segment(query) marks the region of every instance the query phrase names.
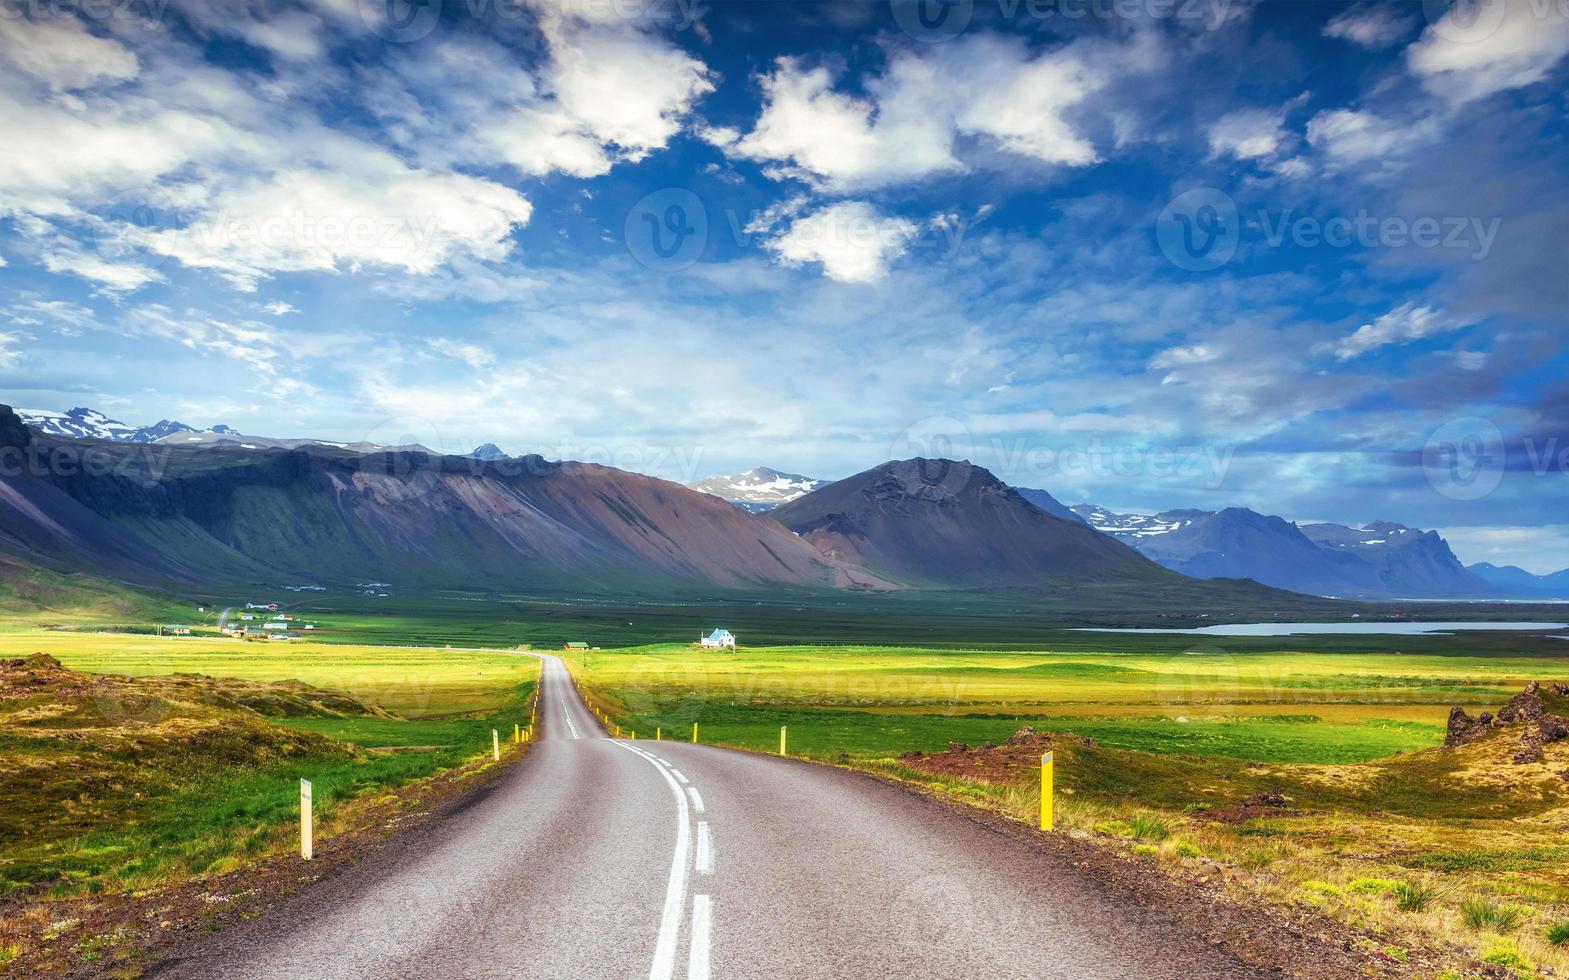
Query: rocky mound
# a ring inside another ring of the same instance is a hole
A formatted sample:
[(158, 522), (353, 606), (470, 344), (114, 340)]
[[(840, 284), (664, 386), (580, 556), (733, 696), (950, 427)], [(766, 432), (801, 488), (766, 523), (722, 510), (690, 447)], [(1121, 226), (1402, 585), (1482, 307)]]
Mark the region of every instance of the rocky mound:
[(1544, 690), (1540, 682), (1533, 681), (1496, 713), (1484, 712), (1473, 719), (1461, 706), (1452, 707), (1449, 717), (1444, 747), (1451, 748), (1478, 742), (1504, 730), (1518, 731), (1519, 748), (1512, 760), (1517, 764), (1542, 762), (1544, 755), (1544, 745), (1569, 739), (1569, 685), (1555, 680)]
[(899, 757), (904, 764), (932, 773), (999, 782), (1011, 781), (1028, 771), (1039, 767), (1042, 754), (1047, 751), (1062, 752), (1097, 747), (1095, 740), (1071, 734), (1038, 732), (1028, 724), (1000, 744), (989, 742), (975, 748), (963, 743), (950, 743), (947, 752), (927, 754), (917, 751), (905, 753)]

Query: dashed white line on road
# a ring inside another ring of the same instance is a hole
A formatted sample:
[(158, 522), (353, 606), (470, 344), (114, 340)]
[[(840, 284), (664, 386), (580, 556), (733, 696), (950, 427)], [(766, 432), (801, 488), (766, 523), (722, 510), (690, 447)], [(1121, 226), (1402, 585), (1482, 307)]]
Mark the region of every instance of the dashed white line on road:
[(695, 787), (688, 787), (687, 791), (690, 795), (693, 808), (699, 813), (705, 812), (705, 807), (702, 799), (698, 791)]
[(672, 768), (671, 771), (678, 780), (683, 784), (688, 784), (689, 780), (678, 770)]
[(692, 912), (692, 933), (687, 974), (688, 980), (709, 980), (710, 972), (710, 939), (712, 915), (712, 905), (710, 896), (703, 894), (694, 896)]
[(709, 828), (709, 824), (705, 821), (699, 821), (697, 825), (696, 871), (701, 874), (711, 874), (713, 870), (713, 860), (712, 843)]
[[(684, 908), (685, 888), (691, 844), (691, 823), (686, 796), (667, 768), (651, 755), (623, 741), (615, 744), (648, 760), (660, 773), (677, 799), (678, 813), (677, 836), (654, 957), (649, 976), (651, 980), (671, 980), (674, 970)], [(706, 974), (706, 952), (703, 966)]]

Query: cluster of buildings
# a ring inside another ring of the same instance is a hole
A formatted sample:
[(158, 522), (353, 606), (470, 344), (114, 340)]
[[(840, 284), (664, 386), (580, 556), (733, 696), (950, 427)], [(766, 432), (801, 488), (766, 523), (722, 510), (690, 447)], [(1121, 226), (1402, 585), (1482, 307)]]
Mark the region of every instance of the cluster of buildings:
[(244, 610), (237, 615), (236, 620), (225, 624), (221, 629), (225, 635), (248, 640), (261, 640), (288, 641), (300, 638), (300, 632), (317, 629), (315, 623), (299, 623), (292, 614), (280, 612), (278, 603), (256, 603), (246, 602)]

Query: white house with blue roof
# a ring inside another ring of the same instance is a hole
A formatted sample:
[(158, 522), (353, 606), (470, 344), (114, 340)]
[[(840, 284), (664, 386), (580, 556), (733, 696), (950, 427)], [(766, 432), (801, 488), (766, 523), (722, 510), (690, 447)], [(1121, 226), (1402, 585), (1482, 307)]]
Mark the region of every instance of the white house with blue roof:
[(737, 645), (735, 636), (726, 629), (715, 629), (710, 635), (700, 637), (700, 646), (708, 648), (733, 648)]

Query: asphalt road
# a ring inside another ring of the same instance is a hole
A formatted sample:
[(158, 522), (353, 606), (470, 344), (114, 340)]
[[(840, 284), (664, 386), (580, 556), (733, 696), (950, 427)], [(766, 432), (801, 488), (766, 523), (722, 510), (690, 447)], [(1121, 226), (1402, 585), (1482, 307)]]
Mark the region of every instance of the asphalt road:
[(843, 770), (688, 743), (611, 740), (576, 695), (561, 661), (545, 657), (540, 706), (541, 736), (526, 757), (456, 814), (408, 832), (345, 871), (294, 896), (273, 913), (205, 938), (149, 970), (160, 978), (694, 978), (1199, 978), (1261, 975), (1170, 918), (1128, 902), (1072, 863), (934, 802)]

